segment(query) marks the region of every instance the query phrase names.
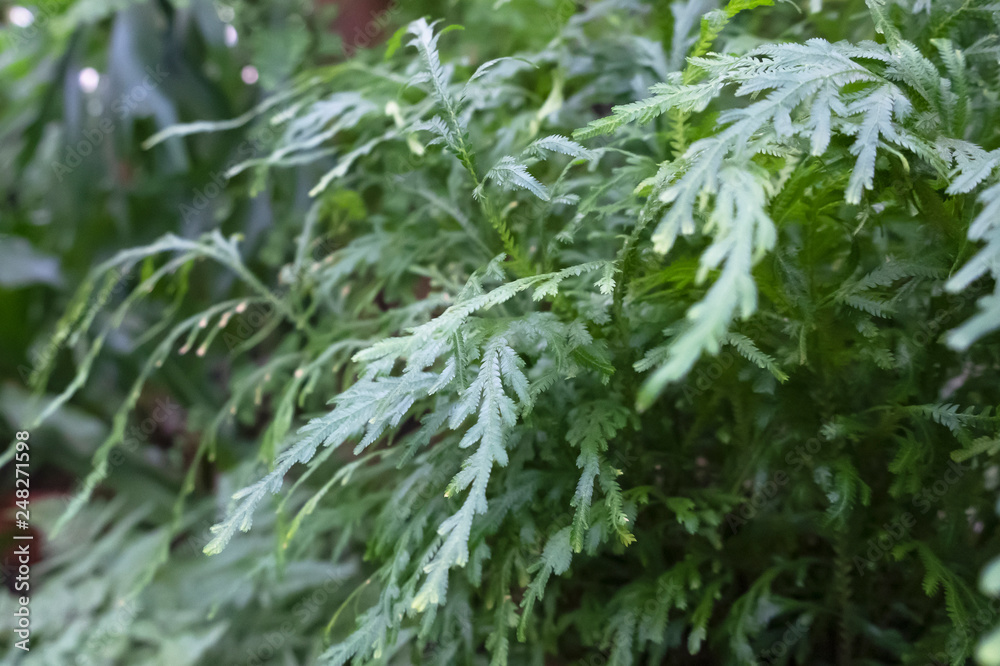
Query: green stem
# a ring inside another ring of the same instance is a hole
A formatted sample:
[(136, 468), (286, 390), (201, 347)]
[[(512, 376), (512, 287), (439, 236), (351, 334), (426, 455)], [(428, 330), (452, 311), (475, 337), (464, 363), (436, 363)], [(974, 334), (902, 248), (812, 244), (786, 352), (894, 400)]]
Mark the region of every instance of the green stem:
[[(502, 242), (504, 250), (511, 260), (510, 268), (517, 277), (528, 277), (534, 274), (526, 257), (509, 228), (488, 195), (482, 193), (479, 199), (482, 211)], [(476, 190), (483, 192), (483, 183), (475, 166), (473, 153), (462, 138), (457, 156), (474, 181)]]

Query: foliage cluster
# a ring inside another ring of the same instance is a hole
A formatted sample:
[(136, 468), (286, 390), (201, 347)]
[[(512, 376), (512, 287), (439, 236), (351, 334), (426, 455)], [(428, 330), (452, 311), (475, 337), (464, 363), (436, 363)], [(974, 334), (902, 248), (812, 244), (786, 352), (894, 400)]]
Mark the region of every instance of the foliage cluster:
[[(201, 233), (172, 233), (113, 255), (93, 269), (53, 330), (55, 345), (76, 351), (77, 372), (45, 400), (37, 421), (56, 419), (97, 379), (92, 371), (108, 352), (140, 358), (86, 481), (55, 526), (63, 536), (76, 529), (141, 572), (112, 594), (82, 579), (116, 578), (92, 553), (72, 565), (81, 537), (63, 537), (46, 603), (105, 610), (107, 599), (143, 600), (113, 643), (121, 663), (156, 644), (154, 627), (168, 627), (191, 664), (227, 659), (324, 664), (925, 664), (1000, 663), (997, 551), (1000, 327), (1000, 6), (974, 0), (777, 3), (761, 0), (680, 0), (668, 6), (621, 0), (568, 5), (527, 2), (470, 3), (460, 25), (414, 18), (381, 48), (305, 70), (237, 119), (170, 125), (143, 142), (150, 149), (185, 152), (207, 137), (259, 128), (253, 154), (229, 163), (226, 175), (239, 191), (283, 202), (281, 211), (250, 240), (238, 223)], [(96, 497), (117, 475), (131, 417), (166, 372), (189, 378), (217, 374), (186, 401), (188, 441), (168, 450), (156, 519)], [(201, 556), (185, 549), (215, 509), (221, 513)], [(246, 651), (256, 629), (276, 632), (266, 658)], [(51, 391), (55, 356), (29, 377), (37, 392)], [(73, 649), (53, 618), (46, 650)], [(139, 333), (106, 352), (122, 326)], [(324, 598), (306, 615), (301, 600), (321, 590)]]

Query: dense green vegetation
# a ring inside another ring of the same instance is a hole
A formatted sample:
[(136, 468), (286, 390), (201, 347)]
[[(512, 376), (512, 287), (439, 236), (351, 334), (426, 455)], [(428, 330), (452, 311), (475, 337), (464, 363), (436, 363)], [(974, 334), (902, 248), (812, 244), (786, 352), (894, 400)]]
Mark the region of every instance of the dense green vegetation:
[[(34, 570), (32, 652), (8, 651), (7, 664), (838, 664), (1000, 664), (1000, 542), (997, 537), (1000, 369), (1000, 6), (974, 0), (587, 2), (392, 3), (371, 21), (388, 39), (373, 49), (325, 35), (326, 15), (301, 2), (226, 7), (140, 3), (98, 12), (90, 2), (66, 5), (28, 42), (7, 26), (0, 80), (4, 186), (1, 291), (5, 376), (0, 413), (11, 431), (32, 432), (33, 522), (46, 543)], [(83, 65), (119, 71), (89, 100), (76, 83)], [(73, 168), (68, 152), (83, 141), (96, 144), (86, 168)], [(0, 622), (12, 647), (14, 598), (2, 598)], [(250, 62), (266, 95), (238, 83)], [(241, 38), (228, 49), (226, 24)]]

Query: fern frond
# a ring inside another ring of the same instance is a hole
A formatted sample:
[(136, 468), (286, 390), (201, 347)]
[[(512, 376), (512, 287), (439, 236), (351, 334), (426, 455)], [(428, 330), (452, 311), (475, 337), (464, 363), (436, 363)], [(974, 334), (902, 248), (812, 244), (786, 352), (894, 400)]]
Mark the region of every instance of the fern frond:
[(723, 339), (723, 344), (728, 344), (733, 345), (742, 356), (762, 369), (768, 370), (778, 381), (783, 382), (787, 380), (788, 376), (781, 368), (774, 358), (767, 354), (759, 350), (751, 339), (741, 334), (730, 332), (725, 335)]
[[(761, 168), (733, 166), (725, 166), (718, 175), (718, 189), (713, 210), (709, 211), (706, 227), (714, 232), (713, 242), (701, 256), (697, 280), (703, 281), (710, 270), (721, 268), (721, 273), (702, 301), (689, 308), (684, 328), (670, 344), (667, 360), (643, 385), (637, 400), (640, 410), (648, 407), (665, 386), (685, 375), (704, 352), (715, 354), (734, 317), (748, 318), (756, 309), (757, 293), (751, 272), (754, 264), (776, 242), (776, 229), (765, 208), (772, 190), (767, 175)], [(677, 185), (665, 190), (660, 199), (674, 203), (654, 233), (654, 242), (660, 251), (668, 250), (678, 230), (691, 223), (691, 208), (695, 194), (704, 187), (704, 179), (714, 178), (704, 165), (695, 175), (685, 175)]]
[(511, 190), (519, 188), (527, 190), (544, 201), (550, 201), (549, 191), (530, 173), (525, 165), (518, 162), (511, 156), (503, 156), (486, 175), (484, 180), (492, 180), (505, 189)]
[(960, 441), (969, 442), (973, 439), (976, 429), (996, 427), (1000, 426), (1000, 414), (995, 413), (991, 415), (992, 407), (979, 408), (978, 414), (976, 407), (970, 406), (961, 411), (961, 407), (956, 404), (940, 404), (933, 404), (910, 406), (904, 408), (904, 412), (918, 417), (928, 419), (949, 429)]
[(827, 511), (827, 520), (840, 526), (846, 525), (850, 514), (859, 500), (864, 507), (870, 503), (871, 495), (871, 487), (862, 480), (856, 467), (845, 459), (839, 459), (832, 469), (825, 467), (817, 468), (814, 477), (817, 483), (824, 491), (830, 504)]
[(438, 50), (438, 41), (441, 35), (433, 30), (437, 22), (428, 24), (425, 18), (421, 18), (411, 23), (406, 31), (413, 37), (407, 44), (416, 48), (424, 65), (424, 71), (432, 85), (432, 89), (437, 102), (448, 114), (447, 120), (452, 131), (459, 132), (463, 129), (458, 120), (457, 107), (449, 89), (450, 83), (448, 74), (442, 65)]
[(523, 155), (539, 158), (543, 157), (545, 152), (554, 153), (559, 153), (576, 158), (589, 158), (592, 152), (576, 142), (561, 135), (551, 135), (534, 141), (523, 151)]
[(947, 138), (938, 139), (937, 146), (948, 163), (954, 163), (954, 169), (950, 177), (951, 181), (947, 190), (949, 194), (958, 194), (970, 192), (981, 183), (992, 175), (994, 171), (1000, 164), (1000, 149), (988, 152), (976, 145), (965, 141)]
[(613, 107), (611, 116), (592, 121), (586, 128), (576, 130), (573, 135), (574, 139), (581, 140), (612, 133), (631, 123), (645, 124), (674, 108), (686, 111), (701, 111), (722, 91), (723, 82), (715, 79), (699, 84), (682, 86), (680, 73), (675, 73), (667, 83), (654, 85), (649, 91), (653, 94), (646, 99), (623, 105)]
[(300, 440), (279, 454), (271, 471), (254, 483), (234, 494), (233, 499), (238, 502), (223, 521), (212, 527), (212, 533), (216, 535), (204, 548), (205, 554), (219, 554), (238, 530), (245, 532), (251, 528), (254, 511), (264, 498), (279, 491), (284, 477), (295, 464), (309, 462), (320, 446), (337, 447), (349, 438), (362, 433), (366, 434), (354, 450), (361, 451), (389, 426), (396, 425), (418, 399), (428, 395), (432, 387), (441, 380), (439, 373), (411, 372), (399, 377), (364, 378), (336, 397), (336, 407), (328, 415), (312, 420), (299, 431)]
[(584, 533), (589, 526), (589, 516), (594, 483), (599, 474), (604, 461), (602, 454), (607, 450), (609, 441), (613, 439), (618, 431), (624, 427), (628, 414), (619, 404), (610, 402), (595, 402), (579, 408), (570, 414), (570, 427), (567, 433), (567, 441), (581, 450), (576, 463), (581, 470), (581, 475), (573, 498), (570, 504), (576, 508), (573, 520), (570, 539), (574, 552), (580, 552), (583, 546)]
[(544, 548), (540, 559), (528, 569), (528, 573), (535, 573), (521, 603), (522, 611), (518, 629), (518, 639), (523, 641), (525, 637), (525, 628), (531, 617), (535, 602), (543, 600), (546, 586), (552, 574), (561, 575), (568, 569), (573, 557), (573, 550), (570, 543), (570, 534), (571, 528), (565, 527), (557, 532), (549, 539)]
[(450, 483), (446, 496), (471, 488), (461, 508), (440, 525), (437, 532), (444, 540), (430, 561), (423, 568), (426, 578), (410, 605), (418, 612), (443, 602), (447, 591), (449, 570), (454, 566), (464, 566), (468, 560), (468, 543), (474, 517), (487, 511), (486, 488), (494, 463), (505, 467), (509, 458), (504, 447), (507, 433), (516, 423), (518, 406), (505, 392), (505, 386), (514, 391), (523, 406), (529, 400), (527, 380), (521, 369), (523, 363), (502, 337), (493, 339), (486, 347), (477, 377), (465, 391), (450, 417), (450, 427), (455, 430), (473, 411), (478, 410), (478, 421), (466, 431), (459, 445), (460, 449), (479, 444), (478, 448), (463, 464), (463, 468)]
[(992, 276), (995, 282), (994, 292), (980, 299), (978, 313), (958, 328), (948, 332), (948, 343), (953, 349), (964, 350), (978, 339), (1000, 328), (1000, 181), (985, 190), (979, 195), (979, 201), (983, 207), (970, 226), (968, 234), (969, 239), (985, 241), (985, 246), (956, 273), (951, 278), (946, 286), (948, 290), (954, 293), (962, 291), (973, 282), (988, 273)]

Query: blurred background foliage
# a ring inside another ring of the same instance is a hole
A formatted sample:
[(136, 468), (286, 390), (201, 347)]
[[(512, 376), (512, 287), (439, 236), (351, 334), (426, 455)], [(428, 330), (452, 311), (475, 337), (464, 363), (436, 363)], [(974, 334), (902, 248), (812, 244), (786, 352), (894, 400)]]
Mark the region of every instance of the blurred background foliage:
[[(333, 26), (337, 7), (294, 0), (253, 2), (56, 0), (34, 4), (0, 3), (0, 313), (0, 420), (6, 433), (22, 429), (32, 407), (29, 386), (33, 372), (54, 362), (53, 386), (65, 387), (84, 348), (81, 340), (54, 348), (49, 344), (58, 318), (91, 268), (121, 249), (149, 242), (169, 231), (190, 238), (212, 228), (239, 229), (254, 250), (266, 244), (269, 231), (297, 214), (315, 174), (289, 168), (251, 197), (248, 182), (234, 181), (224, 188), (226, 167), (250, 154), (245, 131), (207, 134), (144, 151), (141, 141), (178, 122), (234, 118), (289, 81), (305, 66), (337, 61), (346, 47)], [(6, 660), (43, 664), (194, 664), (224, 656), (248, 664), (254, 655), (294, 650), (316, 653), (300, 636), (321, 636), (341, 583), (357, 567), (297, 561), (276, 581), (272, 542), (262, 535), (209, 564), (201, 552), (215, 505), (199, 496), (176, 524), (169, 517), (200, 422), (196, 404), (212, 415), (226, 399), (226, 367), (219, 361), (208, 381), (182, 363), (168, 364), (142, 396), (129, 433), (133, 443), (92, 505), (54, 541), (45, 534), (90, 468), (90, 458), (143, 361), (134, 352), (143, 332), (157, 322), (153, 306), (135, 311), (113, 335), (86, 388), (32, 436), (32, 522), (36, 540), (32, 576), (33, 652), (21, 656), (6, 625), (0, 645)], [(9, 467), (3, 474), (2, 571), (4, 586), (13, 591), (12, 527), (13, 483)], [(189, 297), (196, 302), (219, 298), (232, 286), (228, 276), (208, 273), (191, 282)], [(278, 633), (261, 608), (295, 601), (295, 635)], [(173, 554), (167, 569), (154, 576), (167, 546)], [(209, 478), (197, 487), (210, 498), (216, 482)], [(135, 276), (123, 275), (118, 293), (135, 283)], [(257, 434), (251, 422), (241, 433), (251, 439)]]

